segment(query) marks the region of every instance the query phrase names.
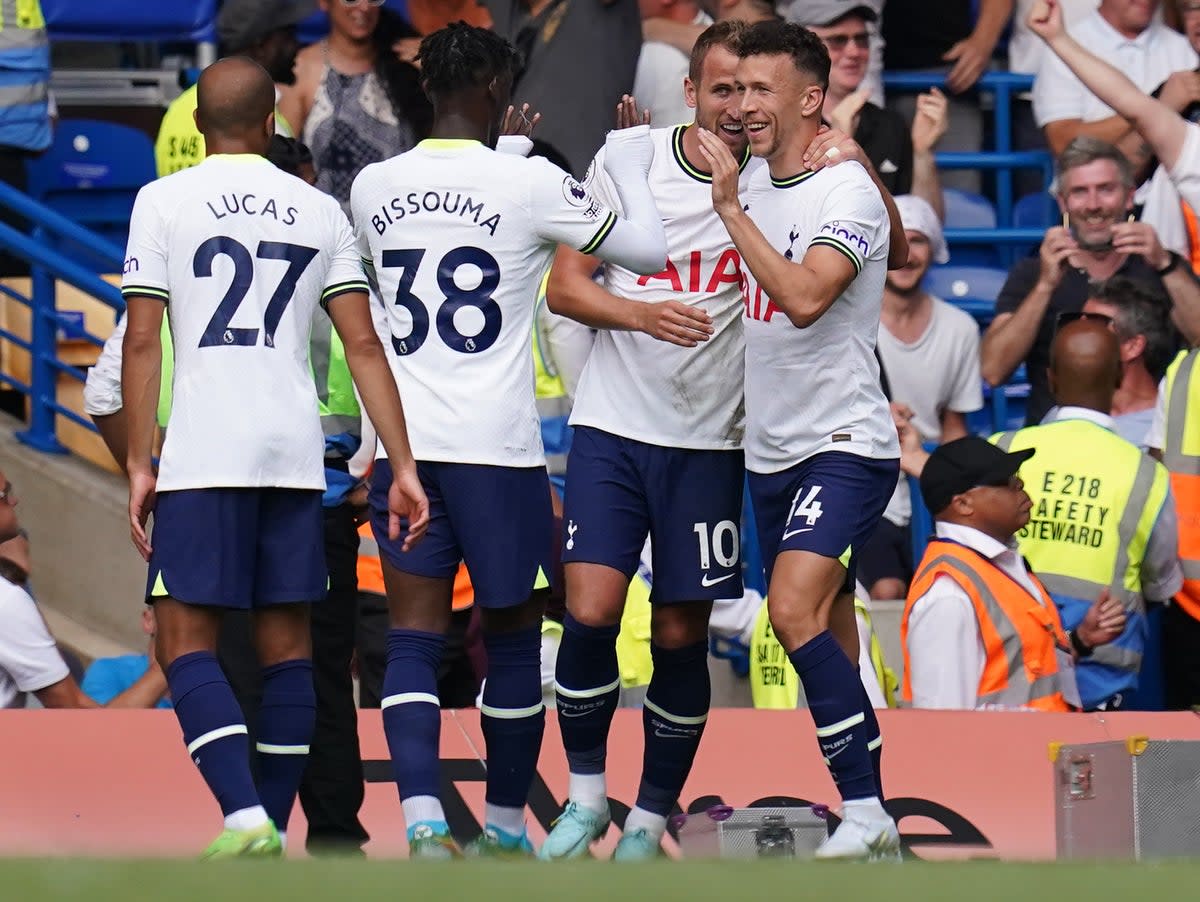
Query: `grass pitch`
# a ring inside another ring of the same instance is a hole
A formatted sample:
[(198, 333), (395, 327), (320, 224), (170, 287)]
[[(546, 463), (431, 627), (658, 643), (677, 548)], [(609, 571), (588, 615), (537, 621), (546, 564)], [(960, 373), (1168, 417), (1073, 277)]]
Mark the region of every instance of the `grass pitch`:
[(1029, 864), (984, 861), (953, 863), (908, 862), (898, 865), (846, 865), (805, 862), (667, 862), (619, 866), (601, 861), (552, 865), (520, 862), (409, 863), (404, 861), (305, 860), (286, 862), (101, 861), (59, 860), (0, 860), (0, 899), (20, 902), (66, 899), (84, 902), (126, 902), (143, 899), (209, 902), (357, 902), (372, 899), (406, 902), (524, 902), (546, 899), (561, 902), (721, 899), (729, 902), (806, 899), (857, 902), (974, 902), (978, 900), (1079, 902), (1113, 898), (1128, 902), (1200, 898), (1200, 862)]

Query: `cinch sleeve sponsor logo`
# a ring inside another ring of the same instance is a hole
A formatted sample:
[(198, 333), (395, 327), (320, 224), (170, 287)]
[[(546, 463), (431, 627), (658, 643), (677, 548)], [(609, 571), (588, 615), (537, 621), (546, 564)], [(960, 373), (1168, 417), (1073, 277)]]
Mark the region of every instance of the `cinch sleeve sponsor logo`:
[(868, 255), (870, 247), (869, 242), (861, 235), (845, 227), (838, 221), (833, 221), (822, 226), (820, 231), (840, 240), (852, 247), (856, 246), (864, 257)]

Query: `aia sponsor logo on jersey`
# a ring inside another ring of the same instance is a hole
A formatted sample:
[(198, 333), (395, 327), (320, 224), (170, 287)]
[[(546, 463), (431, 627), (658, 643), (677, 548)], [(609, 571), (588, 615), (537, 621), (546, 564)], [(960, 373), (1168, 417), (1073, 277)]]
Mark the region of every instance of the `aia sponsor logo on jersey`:
[(715, 294), (726, 284), (739, 284), (742, 280), (740, 255), (734, 248), (726, 248), (711, 267), (706, 266), (701, 251), (690, 251), (686, 258), (678, 261), (667, 260), (665, 269), (657, 274), (640, 276), (638, 281), (639, 286), (647, 286), (652, 279), (669, 283), (672, 291), (680, 292)]

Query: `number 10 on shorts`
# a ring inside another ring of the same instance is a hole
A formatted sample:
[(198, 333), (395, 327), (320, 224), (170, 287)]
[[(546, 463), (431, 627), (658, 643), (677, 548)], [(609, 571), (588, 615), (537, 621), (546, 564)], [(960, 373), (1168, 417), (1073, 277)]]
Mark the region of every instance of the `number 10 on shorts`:
[(692, 528), (698, 539), (700, 567), (704, 572), (711, 568), (714, 558), (719, 567), (727, 569), (735, 566), (738, 562), (740, 538), (737, 525), (732, 520), (721, 520), (710, 531), (708, 522), (696, 522)]

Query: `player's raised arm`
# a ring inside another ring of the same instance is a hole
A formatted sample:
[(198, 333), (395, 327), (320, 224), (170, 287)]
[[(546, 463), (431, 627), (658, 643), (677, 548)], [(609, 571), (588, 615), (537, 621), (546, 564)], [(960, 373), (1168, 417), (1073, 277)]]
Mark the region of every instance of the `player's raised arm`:
[(1044, 40), (1051, 49), (1093, 94), (1127, 120), (1152, 148), (1167, 170), (1175, 169), (1187, 135), (1187, 124), (1174, 110), (1141, 90), (1120, 70), (1091, 53), (1066, 32), (1060, 0), (1037, 0), (1027, 20), (1028, 27)]
[(164, 233), (159, 215), (145, 189), (139, 193), (131, 218), (130, 233), (122, 292), (127, 304), (126, 329), (122, 350), (121, 386), (128, 433), (126, 467), (130, 483), (129, 515), (133, 542), (142, 555), (148, 561), (151, 548), (145, 527), (154, 505), (156, 477), (153, 467), (153, 452), (162, 363), (161, 327), (168, 300), (167, 259), (161, 240)]
[[(712, 334), (711, 316), (701, 309), (673, 300), (647, 303), (616, 296), (592, 279), (597, 266), (595, 257), (584, 254), (567, 245), (561, 245), (551, 270), (546, 299), (549, 310), (593, 328), (626, 331), (639, 331), (658, 339), (685, 347), (694, 347)], [(601, 204), (619, 208), (619, 195), (605, 167), (606, 153), (601, 149), (590, 167), (591, 178), (586, 187)]]
[[(749, 268), (763, 290), (797, 328), (805, 328), (816, 322), (838, 297), (842, 295), (861, 269), (861, 262), (848, 249), (815, 241), (799, 262), (794, 262), (777, 251), (746, 213), (738, 196), (738, 166), (725, 144), (713, 134), (701, 131), (699, 135), (702, 150), (713, 172), (712, 191), (714, 208), (724, 223), (742, 258), (743, 264)], [(884, 207), (879, 200), (880, 214)]]

